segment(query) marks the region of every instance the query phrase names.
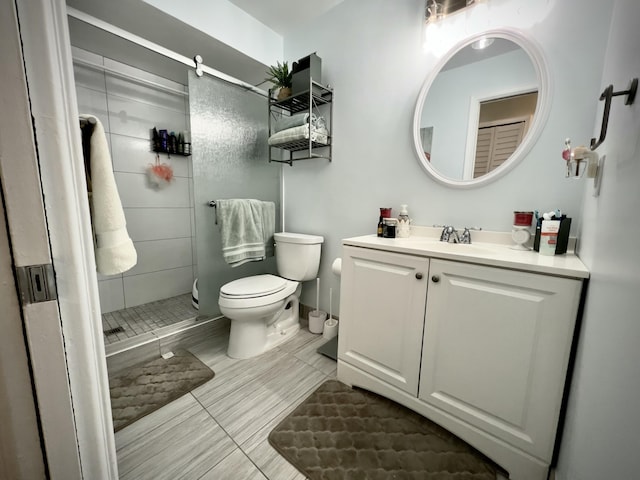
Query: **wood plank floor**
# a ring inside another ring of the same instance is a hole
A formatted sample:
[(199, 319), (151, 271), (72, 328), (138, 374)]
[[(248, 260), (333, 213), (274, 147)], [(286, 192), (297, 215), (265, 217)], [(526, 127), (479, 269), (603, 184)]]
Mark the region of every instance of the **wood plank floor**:
[(336, 362), (316, 353), (316, 349), (326, 341), (322, 336), (311, 334), (304, 328), (293, 338), (283, 345), (258, 357), (247, 360), (235, 360), (226, 356), (228, 323), (221, 325), (220, 335), (205, 340), (188, 350), (213, 369), (216, 375), (213, 379), (177, 400), (116, 433), (116, 443), (120, 480), (204, 479), (209, 480), (305, 480), (303, 476), (269, 445), (267, 437), (272, 429), (325, 380), (336, 377)]

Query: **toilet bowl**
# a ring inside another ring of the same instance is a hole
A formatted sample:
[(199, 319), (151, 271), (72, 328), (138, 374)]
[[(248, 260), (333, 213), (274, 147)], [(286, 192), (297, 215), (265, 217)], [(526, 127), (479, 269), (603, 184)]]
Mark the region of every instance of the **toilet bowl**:
[(299, 320), (299, 298), (302, 288), (301, 282), (315, 278), (319, 267), (321, 236), (286, 233), (276, 233), (274, 237), (276, 242), (276, 257), (279, 276), (269, 274), (259, 275), (238, 279), (223, 285), (220, 290), (218, 303), (222, 314), (231, 320), (231, 325), (227, 355), (232, 358), (245, 359), (259, 355), (290, 339), (300, 329)]
[(231, 319), (231, 328), (227, 353), (232, 358), (246, 359), (260, 354), (284, 342), (299, 330), (299, 302), (298, 297), (301, 290), (301, 283), (271, 275), (259, 275), (237, 280), (224, 285), (220, 290), (219, 305), (222, 314)]

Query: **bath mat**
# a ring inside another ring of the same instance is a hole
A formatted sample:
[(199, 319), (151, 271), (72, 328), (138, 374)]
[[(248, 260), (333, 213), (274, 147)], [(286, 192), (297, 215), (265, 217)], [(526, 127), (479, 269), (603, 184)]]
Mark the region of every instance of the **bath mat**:
[(214, 372), (189, 352), (184, 350), (176, 350), (173, 357), (166, 359), (161, 357), (129, 368), (109, 380), (114, 431), (117, 431), (185, 394), (214, 377)]
[(344, 480), (348, 479), (385, 480), (423, 479), (436, 480), (495, 480), (499, 467), (454, 435), (425, 418), (398, 404), (375, 394), (359, 389), (353, 389), (335, 380), (329, 380), (323, 384), (274, 429), (269, 436), (269, 443), (302, 473), (312, 480)]

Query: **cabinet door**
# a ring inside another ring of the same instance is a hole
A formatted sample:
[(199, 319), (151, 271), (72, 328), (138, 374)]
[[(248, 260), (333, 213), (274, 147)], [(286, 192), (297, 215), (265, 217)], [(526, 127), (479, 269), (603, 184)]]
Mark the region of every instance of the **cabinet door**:
[(427, 304), (419, 398), (446, 412), (548, 462), (551, 457), (581, 288), (582, 281), (439, 260), (431, 260), (430, 283)]
[(424, 258), (354, 247), (344, 246), (341, 280), (341, 300), (338, 356), (340, 360), (347, 362), (402, 390), (417, 396), (420, 354), (422, 339), (429, 260)]

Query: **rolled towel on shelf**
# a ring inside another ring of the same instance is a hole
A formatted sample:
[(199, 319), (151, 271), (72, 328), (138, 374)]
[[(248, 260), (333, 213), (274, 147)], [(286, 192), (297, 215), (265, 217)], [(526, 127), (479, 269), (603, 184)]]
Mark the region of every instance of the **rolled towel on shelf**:
[[(301, 140), (309, 140), (309, 125), (301, 125), (301, 126), (290, 128), (276, 133), (270, 136), (268, 140), (268, 145), (275, 146)], [(311, 141), (324, 145), (328, 144), (328, 131), (325, 127), (311, 128)]]
[[(275, 121), (272, 126), (272, 133), (276, 133), (280, 131), (303, 125), (308, 124), (309, 114), (308, 112), (306, 113), (301, 113), (290, 116), (284, 116)], [(316, 115), (312, 113), (311, 116), (311, 122), (314, 126), (317, 120)]]

